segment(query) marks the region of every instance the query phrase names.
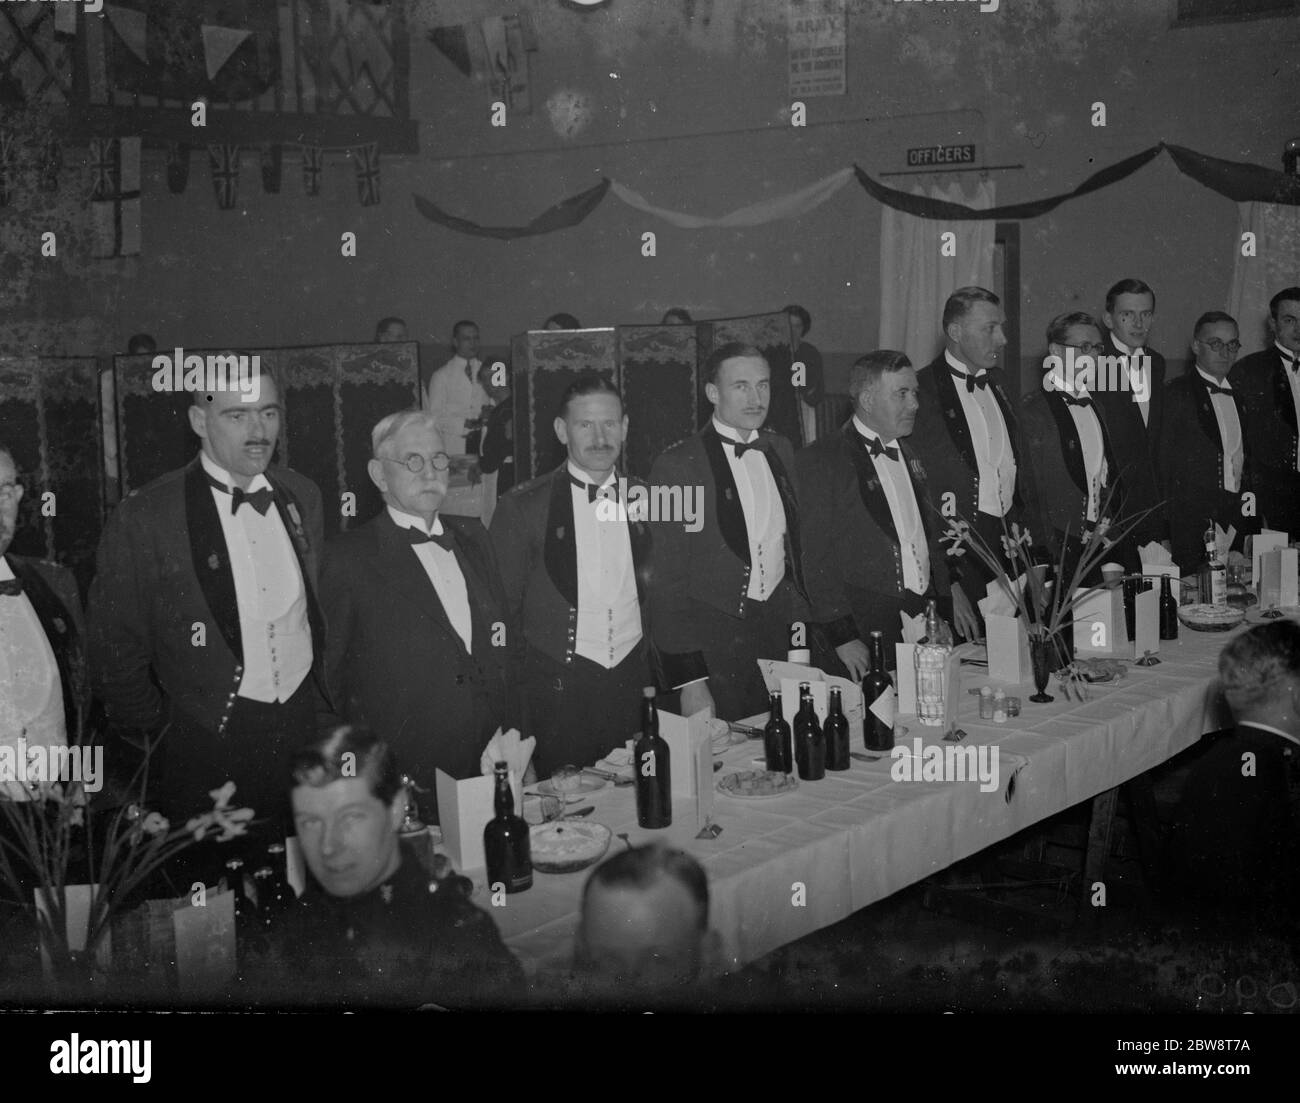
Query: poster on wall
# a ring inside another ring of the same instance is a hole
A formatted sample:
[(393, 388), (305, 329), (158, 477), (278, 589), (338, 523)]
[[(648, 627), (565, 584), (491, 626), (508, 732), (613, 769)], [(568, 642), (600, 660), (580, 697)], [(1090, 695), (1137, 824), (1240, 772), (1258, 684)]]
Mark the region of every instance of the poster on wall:
[(789, 0), (788, 16), (789, 93), (792, 99), (816, 96), (843, 95), (846, 90), (846, 29), (845, 0)]

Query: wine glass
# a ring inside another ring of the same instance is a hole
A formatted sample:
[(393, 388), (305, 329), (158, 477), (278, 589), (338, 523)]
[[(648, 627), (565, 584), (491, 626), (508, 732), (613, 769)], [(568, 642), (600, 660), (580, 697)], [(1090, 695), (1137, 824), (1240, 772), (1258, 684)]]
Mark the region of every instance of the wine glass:
[(578, 798), (577, 794), (582, 784), (582, 771), (574, 765), (565, 765), (553, 771), (551, 777), (551, 785), (556, 795), (561, 801), (560, 815), (556, 818), (563, 818), (566, 804), (577, 802)]

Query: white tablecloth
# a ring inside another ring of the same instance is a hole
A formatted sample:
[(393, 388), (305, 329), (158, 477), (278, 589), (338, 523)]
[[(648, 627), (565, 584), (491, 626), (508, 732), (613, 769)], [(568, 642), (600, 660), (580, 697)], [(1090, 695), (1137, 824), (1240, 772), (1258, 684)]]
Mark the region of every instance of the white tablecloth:
[[(891, 758), (869, 763), (853, 759), (851, 769), (808, 784), (792, 795), (751, 801), (716, 795), (713, 819), (724, 829), (715, 840), (696, 840), (693, 800), (675, 801), (673, 827), (659, 832), (637, 827), (633, 789), (607, 787), (589, 797), (596, 809), (589, 818), (628, 835), (633, 846), (657, 839), (695, 854), (709, 874), (712, 924), (735, 962), (743, 964), (828, 925), (1060, 811), (1126, 781), (1163, 762), (1228, 722), (1213, 687), (1217, 656), (1228, 635), (1183, 630), (1181, 640), (1163, 643), (1160, 666), (1136, 667), (1112, 686), (1095, 686), (1086, 702), (1068, 701), (1059, 692), (1051, 705), (1028, 702), (1033, 687), (1021, 687), (1022, 714), (1003, 725), (978, 720), (978, 699), (965, 691), (986, 681), (982, 670), (965, 670), (959, 725), (969, 734), (959, 746), (986, 744), (999, 750), (998, 790), (984, 793), (978, 780), (947, 783), (891, 780)], [(571, 953), (582, 887), (590, 871), (561, 876), (536, 874), (533, 888), (489, 909), (508, 945), (529, 970), (561, 966)], [(725, 750), (720, 776), (763, 756), (760, 739)], [(899, 722), (910, 730), (897, 741), (910, 749), (914, 738), (942, 746), (939, 729), (922, 727), (914, 717), (902, 716)], [(615, 837), (610, 854), (625, 845)], [(852, 749), (863, 751), (859, 734)], [(487, 902), (481, 887), (474, 898)]]

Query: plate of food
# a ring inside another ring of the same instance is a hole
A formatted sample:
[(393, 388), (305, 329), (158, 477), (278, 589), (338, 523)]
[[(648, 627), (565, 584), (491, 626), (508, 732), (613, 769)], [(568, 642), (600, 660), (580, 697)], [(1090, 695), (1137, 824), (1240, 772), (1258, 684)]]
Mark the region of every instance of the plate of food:
[(1194, 631), (1209, 632), (1227, 631), (1241, 623), (1245, 617), (1245, 610), (1227, 605), (1192, 604), (1178, 607), (1177, 613), (1179, 621), (1188, 628)]
[(551, 823), (540, 824), (530, 828), (530, 849), (534, 871), (551, 874), (564, 874), (580, 871), (598, 862), (608, 850), (612, 836), (610, 829), (602, 824), (579, 820), (568, 819)]
[(786, 795), (798, 789), (798, 780), (795, 776), (776, 771), (752, 769), (734, 772), (719, 779), (716, 786), (717, 790), (724, 795), (742, 799), (760, 799)]
[(541, 781), (537, 786), (538, 792), (546, 796), (558, 796), (571, 803), (580, 799), (585, 795), (599, 790), (605, 787), (608, 781), (596, 774), (585, 772), (574, 766), (565, 766), (554, 770), (549, 779)]
[(1124, 664), (1115, 660), (1095, 658), (1076, 660), (1073, 665), (1081, 676), (1091, 684), (1102, 684), (1114, 681), (1124, 676), (1126, 672)]

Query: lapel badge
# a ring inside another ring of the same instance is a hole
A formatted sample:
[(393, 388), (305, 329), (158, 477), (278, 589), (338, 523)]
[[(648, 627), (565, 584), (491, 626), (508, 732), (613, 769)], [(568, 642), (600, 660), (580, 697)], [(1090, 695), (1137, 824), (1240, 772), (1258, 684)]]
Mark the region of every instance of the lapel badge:
[(207, 563), (210, 570), (218, 570), (220, 564), (217, 554), (213, 553), (208, 558)]
[(65, 634), (67, 630), (66, 622), (61, 617), (54, 617), (52, 620), (53, 625), (59, 634)]
[(562, 541), (565, 539), (565, 526), (557, 526), (556, 533), (556, 539)]
[(950, 407), (946, 412), (948, 419), (955, 419), (956, 415), (956, 411)]
[(724, 490), (725, 499), (729, 502), (733, 500), (733, 493), (732, 488), (728, 487)]

